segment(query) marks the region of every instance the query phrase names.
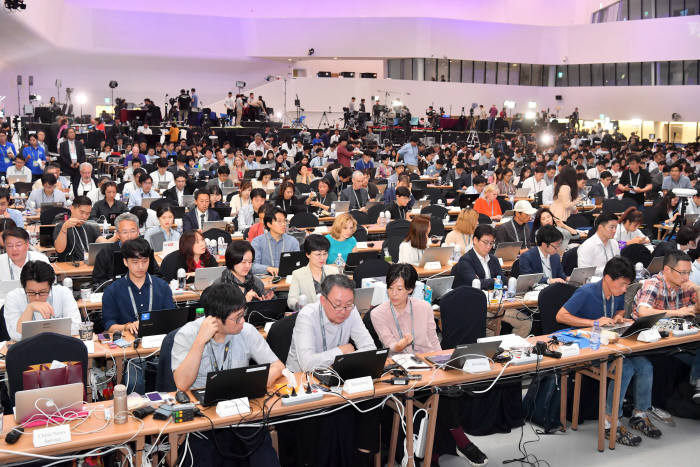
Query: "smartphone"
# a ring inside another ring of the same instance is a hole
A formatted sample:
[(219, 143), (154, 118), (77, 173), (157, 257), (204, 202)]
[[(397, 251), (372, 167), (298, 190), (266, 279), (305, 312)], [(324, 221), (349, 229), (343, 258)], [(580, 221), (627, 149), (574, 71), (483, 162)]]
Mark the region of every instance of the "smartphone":
[(164, 400), (163, 399), (159, 392), (150, 392), (145, 394), (148, 399), (152, 402), (161, 402)]
[(110, 337), (109, 333), (100, 333), (102, 334), (98, 334), (98, 340), (102, 342), (110, 341), (111, 339), (111, 335)]

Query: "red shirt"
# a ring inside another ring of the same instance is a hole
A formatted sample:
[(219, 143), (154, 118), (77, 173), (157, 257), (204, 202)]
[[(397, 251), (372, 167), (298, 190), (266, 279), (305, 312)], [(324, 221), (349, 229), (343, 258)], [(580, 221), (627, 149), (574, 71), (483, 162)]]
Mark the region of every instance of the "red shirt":
[(351, 167), (351, 161), (353, 153), (347, 150), (345, 146), (338, 146), (337, 151), (337, 155), (338, 161), (342, 166), (347, 167)]

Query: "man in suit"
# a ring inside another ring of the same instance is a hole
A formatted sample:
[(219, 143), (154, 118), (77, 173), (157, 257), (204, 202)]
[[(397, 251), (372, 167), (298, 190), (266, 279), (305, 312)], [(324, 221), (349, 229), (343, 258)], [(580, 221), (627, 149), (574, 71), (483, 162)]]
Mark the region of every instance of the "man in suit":
[[(494, 279), (498, 276), (504, 276), (498, 259), (489, 252), (495, 243), (495, 230), (490, 224), (479, 224), (474, 232), (473, 248), (461, 257), (459, 261), (452, 269), (451, 273), (454, 277), (453, 289), (463, 285), (471, 286), (473, 279), (479, 278), (482, 290), (492, 290), (494, 286)], [(513, 333), (525, 338), (530, 332), (531, 322), (517, 310), (509, 309), (502, 313), (502, 320), (513, 326)], [(490, 331), (487, 327), (486, 333), (491, 336)], [(491, 318), (494, 315), (490, 313)]]
[(356, 210), (367, 211), (366, 206), (369, 200), (369, 194), (367, 189), (363, 188), (365, 175), (359, 171), (354, 171), (352, 177), (352, 185), (344, 189), (341, 193), (341, 201), (350, 201), (350, 210)]
[(203, 228), (204, 222), (222, 220), (215, 210), (209, 208), (209, 194), (208, 189), (204, 188), (199, 190), (195, 194), (195, 209), (187, 212), (183, 218), (183, 232), (190, 230), (202, 230)]
[(607, 199), (611, 199), (616, 198), (615, 193), (615, 188), (611, 185), (612, 179), (612, 174), (606, 170), (600, 174), (599, 182), (592, 186), (588, 196), (592, 199), (594, 198), (602, 200)]
[(471, 186), (471, 176), (466, 173), (464, 163), (459, 161), (455, 166), (454, 170), (449, 171), (448, 176), (449, 182), (451, 182), (454, 189), (457, 190)]
[(218, 186), (223, 192), (223, 188), (228, 187), (233, 187), (234, 185), (233, 181), (229, 179), (230, 171), (229, 166), (225, 165), (220, 165), (217, 169), (217, 178), (209, 181), (206, 185), (207, 189), (214, 186)]
[(545, 273), (539, 283), (551, 284), (558, 282), (564, 283), (566, 278), (558, 252), (561, 247), (563, 239), (562, 233), (555, 227), (551, 225), (545, 225), (538, 230), (535, 238), (537, 246), (532, 248), (520, 256), (519, 260), (520, 270), (520, 274), (526, 274)]
[(182, 197), (185, 195), (190, 195), (194, 192), (187, 184), (188, 178), (186, 171), (180, 171), (175, 174), (175, 185), (169, 189), (168, 189), (163, 192), (163, 196), (177, 206), (183, 206), (182, 201)]
[(87, 160), (83, 143), (75, 139), (75, 131), (73, 128), (69, 128), (66, 132), (66, 140), (61, 143), (59, 149), (59, 161), (62, 173), (70, 177), (71, 181), (75, 181), (79, 175), (79, 165)]

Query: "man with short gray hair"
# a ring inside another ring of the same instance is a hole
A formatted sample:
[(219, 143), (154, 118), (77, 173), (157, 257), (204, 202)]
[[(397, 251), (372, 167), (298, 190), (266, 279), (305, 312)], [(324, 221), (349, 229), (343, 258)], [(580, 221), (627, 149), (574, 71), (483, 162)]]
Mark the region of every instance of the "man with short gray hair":
[(84, 162), (79, 165), (79, 171), (80, 177), (73, 185), (74, 197), (83, 196), (93, 198), (98, 190), (96, 181), (93, 177), (93, 167), (89, 162)]
[(131, 240), (138, 238), (140, 234), (139, 227), (139, 220), (135, 215), (128, 212), (118, 215), (114, 223), (116, 229), (115, 236), (118, 240), (111, 243), (109, 247), (106, 247), (99, 252), (95, 260), (92, 276), (92, 284), (97, 287), (109, 280), (114, 278), (114, 252), (120, 250), (122, 243)]
[(342, 191), (340, 201), (350, 201), (350, 210), (360, 210), (366, 212), (367, 210), (366, 206), (369, 200), (369, 193), (364, 187), (364, 174), (360, 171), (354, 171), (352, 177), (352, 187), (349, 186)]

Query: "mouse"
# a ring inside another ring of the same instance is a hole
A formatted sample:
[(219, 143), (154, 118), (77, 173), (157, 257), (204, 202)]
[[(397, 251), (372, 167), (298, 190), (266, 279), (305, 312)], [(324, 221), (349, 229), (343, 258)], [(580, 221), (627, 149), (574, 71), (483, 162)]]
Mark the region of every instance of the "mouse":
[(8, 444), (12, 444), (16, 443), (24, 432), (24, 428), (20, 426), (19, 427), (15, 427), (15, 428), (8, 432), (5, 438), (5, 442)]

